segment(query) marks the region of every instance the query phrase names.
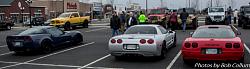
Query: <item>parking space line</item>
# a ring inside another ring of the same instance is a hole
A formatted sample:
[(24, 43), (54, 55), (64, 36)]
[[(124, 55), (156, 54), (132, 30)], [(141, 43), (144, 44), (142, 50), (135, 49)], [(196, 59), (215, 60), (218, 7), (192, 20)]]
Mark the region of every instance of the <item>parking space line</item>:
[(250, 55), (250, 51), (249, 46), (248, 48), (246, 44), (244, 44), (244, 46)]
[(14, 53), (15, 52), (9, 52), (1, 54), (0, 55), (1, 56), (2, 56)]
[(171, 68), (176, 61), (179, 57), (181, 53), (181, 51), (179, 51), (179, 52), (174, 58), (171, 62), (167, 67), (166, 69), (171, 69)]
[(109, 54), (105, 56), (94, 61), (81, 67), (77, 68), (78, 69), (82, 69), (87, 67), (91, 65), (104, 59), (112, 55)]
[(1, 69), (12, 67), (20, 65), (29, 63), (37, 60), (45, 58), (51, 56), (55, 55), (69, 51), (75, 49), (79, 48), (90, 45), (95, 43), (96, 42), (92, 42), (82, 45), (71, 48), (57, 52), (50, 54), (37, 58), (27, 61), (24, 61), (26, 62), (16, 64), (3, 67), (0, 68)]
[(7, 45), (3, 45), (1, 46), (0, 47), (7, 47)]
[(89, 32), (97, 31), (107, 29), (109, 28), (101, 28), (99, 29), (90, 30), (88, 31), (84, 31), (88, 33)]
[(85, 68), (97, 69), (125, 69), (123, 68), (114, 68), (102, 67), (87, 67)]

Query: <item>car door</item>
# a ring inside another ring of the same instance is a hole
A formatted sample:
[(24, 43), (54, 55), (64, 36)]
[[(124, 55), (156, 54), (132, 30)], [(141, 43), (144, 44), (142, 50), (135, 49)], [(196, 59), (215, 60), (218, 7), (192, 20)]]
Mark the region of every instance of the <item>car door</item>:
[(76, 24), (79, 23), (79, 18), (80, 20), (79, 15), (78, 13), (72, 13), (71, 18), (70, 16), (70, 21), (72, 24)]
[(171, 46), (174, 42), (174, 39), (173, 34), (169, 33), (164, 27), (160, 26), (158, 26), (159, 29), (164, 37), (164, 39), (166, 42), (167, 47)]
[(58, 29), (54, 27), (52, 28), (47, 29), (47, 31), (50, 35), (51, 33), (51, 39), (52, 39), (54, 44), (57, 45), (61, 45), (65, 43), (66, 43), (67, 39), (65, 35), (64, 37), (65, 34), (61, 31)]

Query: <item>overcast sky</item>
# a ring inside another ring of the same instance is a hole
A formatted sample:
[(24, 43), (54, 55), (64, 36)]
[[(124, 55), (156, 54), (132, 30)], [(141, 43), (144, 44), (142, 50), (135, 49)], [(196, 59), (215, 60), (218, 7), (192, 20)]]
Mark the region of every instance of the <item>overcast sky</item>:
[[(250, 1), (250, 0), (217, 0), (213, 0), (213, 6), (217, 5), (216, 4), (216, 1), (219, 3), (217, 4), (221, 6), (225, 6), (227, 7), (231, 5), (231, 3), (233, 3), (232, 6), (233, 8), (237, 8), (237, 10), (240, 6), (244, 5), (248, 5), (248, 4)], [(188, 4), (188, 2), (189, 0), (166, 0), (162, 0), (163, 2), (163, 6), (167, 6), (169, 8), (181, 8), (190, 6)], [(130, 3), (138, 3), (143, 7), (141, 8), (145, 8), (145, 6), (146, 0), (118, 0), (114, 0), (114, 4), (117, 5), (124, 6), (128, 6), (129, 2), (130, 1)], [(191, 6), (195, 5), (195, 3), (200, 4), (197, 7), (197, 9), (201, 9), (209, 6), (211, 4), (209, 4), (211, 0), (191, 0), (189, 1), (191, 1)], [(161, 3), (161, 0), (152, 0), (148, 0), (148, 8), (155, 8), (160, 7)], [(111, 0), (80, 0), (82, 1), (91, 3), (92, 2), (96, 2), (100, 1), (98, 2), (102, 1), (104, 4), (109, 3), (110, 3)]]

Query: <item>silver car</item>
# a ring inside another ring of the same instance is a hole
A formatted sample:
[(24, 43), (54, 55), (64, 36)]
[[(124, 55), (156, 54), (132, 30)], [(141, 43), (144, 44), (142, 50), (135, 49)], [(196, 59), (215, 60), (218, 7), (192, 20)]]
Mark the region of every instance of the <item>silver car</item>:
[(136, 25), (131, 27), (122, 35), (120, 35), (112, 37), (109, 41), (109, 53), (116, 58), (120, 58), (120, 56), (132, 55), (147, 56), (155, 56), (163, 58), (165, 57), (165, 51), (171, 47), (177, 46), (176, 45), (176, 34), (175, 32), (170, 30), (168, 32), (166, 29), (159, 25)]

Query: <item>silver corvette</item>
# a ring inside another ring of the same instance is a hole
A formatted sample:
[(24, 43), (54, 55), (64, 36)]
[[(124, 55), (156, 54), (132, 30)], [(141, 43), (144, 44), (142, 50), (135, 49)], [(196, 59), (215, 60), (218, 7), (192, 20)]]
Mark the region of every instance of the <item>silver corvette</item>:
[(109, 41), (109, 53), (117, 58), (121, 56), (130, 55), (151, 56), (156, 56), (164, 58), (166, 50), (176, 45), (176, 33), (173, 31), (169, 31), (159, 25), (136, 25), (131, 27), (122, 35), (112, 37)]

